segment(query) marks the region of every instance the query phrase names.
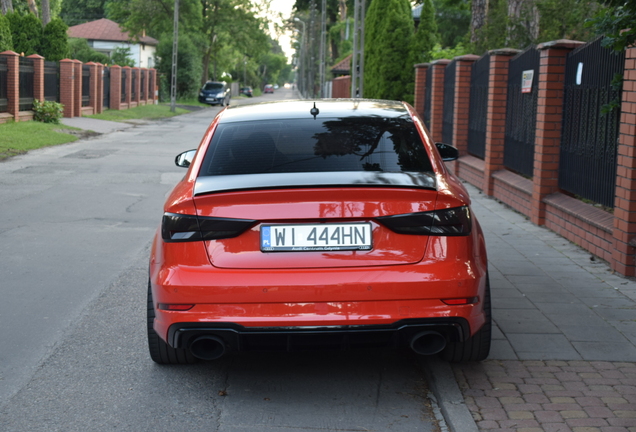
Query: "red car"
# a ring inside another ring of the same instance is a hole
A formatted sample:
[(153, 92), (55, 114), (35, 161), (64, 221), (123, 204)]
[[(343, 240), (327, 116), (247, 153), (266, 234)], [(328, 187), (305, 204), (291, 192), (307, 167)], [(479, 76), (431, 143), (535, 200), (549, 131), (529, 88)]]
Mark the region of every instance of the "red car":
[(443, 161), (457, 159), (458, 151), (449, 145), (434, 144), (421, 120), (408, 103), (355, 99), (349, 100), (288, 101), (230, 107), (220, 112), (210, 125), (197, 149), (179, 154), (176, 165), (189, 168), (183, 180), (177, 184), (165, 203), (163, 219), (152, 246), (148, 295), (148, 336), (150, 355), (155, 362), (176, 364), (217, 359), (230, 350), (291, 350), (404, 345), (423, 355), (440, 354), (450, 361), (477, 361), (488, 357), (491, 335), (490, 294), (484, 236), (470, 208), (470, 199), (463, 185), (445, 166)]
[(264, 86), (264, 94), (269, 93), (274, 93), (274, 86), (270, 84)]

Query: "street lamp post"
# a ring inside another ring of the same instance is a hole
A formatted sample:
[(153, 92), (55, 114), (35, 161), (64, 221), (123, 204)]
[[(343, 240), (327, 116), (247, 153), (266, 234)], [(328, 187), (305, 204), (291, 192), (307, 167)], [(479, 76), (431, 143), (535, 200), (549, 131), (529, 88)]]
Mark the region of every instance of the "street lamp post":
[(305, 22), (296, 17), (294, 19), (295, 22), (299, 22), (303, 28), (301, 37), (300, 56), (299, 77), (299, 81), (298, 86), (301, 97), (304, 97), (304, 92), (305, 80), (303, 74), (305, 71), (304, 61), (305, 53), (305, 44), (306, 24)]

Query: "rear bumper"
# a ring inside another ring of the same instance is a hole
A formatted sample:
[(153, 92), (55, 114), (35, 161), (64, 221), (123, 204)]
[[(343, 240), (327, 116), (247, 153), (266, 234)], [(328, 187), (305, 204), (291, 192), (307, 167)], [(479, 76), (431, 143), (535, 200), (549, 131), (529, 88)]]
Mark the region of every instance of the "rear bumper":
[(453, 318), (451, 319), (432, 319), (402, 320), (389, 325), (336, 326), (330, 327), (246, 327), (233, 323), (182, 323), (172, 325), (168, 332), (168, 343), (175, 348), (190, 349), (192, 342), (203, 336), (213, 336), (221, 339), (228, 348), (235, 351), (267, 350), (282, 351), (300, 351), (308, 349), (339, 349), (381, 347), (407, 347), (417, 334), (427, 331), (440, 333), (449, 342), (465, 341), (469, 334), (469, 324), (464, 318)]

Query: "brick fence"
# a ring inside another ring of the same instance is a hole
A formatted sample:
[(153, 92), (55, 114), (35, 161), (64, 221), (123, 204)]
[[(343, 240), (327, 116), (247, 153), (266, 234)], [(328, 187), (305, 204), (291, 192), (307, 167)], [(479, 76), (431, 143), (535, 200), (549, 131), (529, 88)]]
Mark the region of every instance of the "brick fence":
[[(627, 49), (625, 64), (617, 154), (617, 168), (615, 198), (613, 212), (582, 201), (559, 189), (559, 162), (563, 119), (565, 63), (568, 53), (584, 43), (575, 41), (560, 40), (539, 45), (540, 65), (538, 72), (538, 92), (535, 130), (533, 176), (529, 178), (508, 170), (503, 162), (507, 83), (508, 79), (508, 63), (516, 51), (496, 50), (489, 52), (490, 70), (487, 111), (485, 157), (481, 158), (468, 154), (467, 143), (469, 139), (468, 110), (470, 99), (470, 67), (479, 57), (470, 55), (456, 58), (453, 133), (453, 145), (459, 149), (461, 157), (449, 165), (459, 177), (525, 215), (535, 224), (543, 225), (584, 248), (594, 255), (608, 262), (614, 271), (627, 276), (636, 276), (636, 48)], [(415, 65), (415, 109), (424, 117), (425, 97), (429, 97), (431, 111), (429, 129), (435, 141), (441, 140), (441, 114), (443, 110), (444, 68), (448, 61), (442, 61)], [(427, 75), (432, 77), (432, 82), (427, 84)]]
[[(89, 67), (89, 101), (87, 106), (82, 106), (83, 83), (82, 76), (82, 61), (65, 59), (59, 62), (59, 101), (63, 106), (63, 117), (70, 117), (97, 114), (103, 112), (104, 86), (104, 66), (97, 63), (86, 63)], [(115, 65), (110, 67), (110, 109), (120, 110), (148, 104), (153, 104), (157, 102), (156, 94), (157, 76), (155, 69), (122, 67)], [(11, 50), (0, 53), (7, 60), (7, 112), (0, 113), (0, 122), (33, 120), (33, 111), (19, 111), (20, 91), (20, 74), (19, 55)], [(44, 58), (36, 54), (27, 57), (32, 61), (34, 70), (33, 79), (33, 99), (44, 100)], [(122, 102), (122, 71), (127, 74), (125, 94), (125, 100)], [(132, 79), (134, 73), (136, 77), (134, 93), (132, 86)], [(140, 88), (143, 81), (144, 89)]]

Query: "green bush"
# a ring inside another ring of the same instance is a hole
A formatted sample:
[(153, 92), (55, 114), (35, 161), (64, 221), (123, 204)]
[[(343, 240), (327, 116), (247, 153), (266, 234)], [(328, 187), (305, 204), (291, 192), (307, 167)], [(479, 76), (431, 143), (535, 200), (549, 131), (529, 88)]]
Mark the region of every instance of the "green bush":
[(50, 123), (59, 124), (61, 119), (63, 115), (63, 105), (59, 103), (55, 102), (47, 101), (40, 101), (36, 98), (33, 103), (34, 120), (45, 123)]
[(43, 36), (39, 54), (50, 61), (58, 61), (67, 58), (69, 55), (69, 46), (67, 32), (68, 27), (60, 18), (55, 18), (46, 25), (43, 31)]
[(42, 25), (41, 20), (31, 13), (23, 15), (17, 12), (10, 13), (6, 13), (6, 17), (9, 21), (12, 35), (13, 46), (13, 50), (19, 54), (23, 54), (27, 56), (34, 54), (38, 54), (42, 38)]
[(70, 58), (79, 60), (85, 63), (92, 62), (104, 64), (110, 64), (111, 62), (108, 55), (96, 51), (89, 46), (87, 40), (80, 38), (69, 38), (68, 43), (70, 54)]
[(12, 36), (10, 28), (10, 24), (8, 20), (4, 15), (0, 14), (0, 53), (8, 50), (12, 50), (13, 48)]

